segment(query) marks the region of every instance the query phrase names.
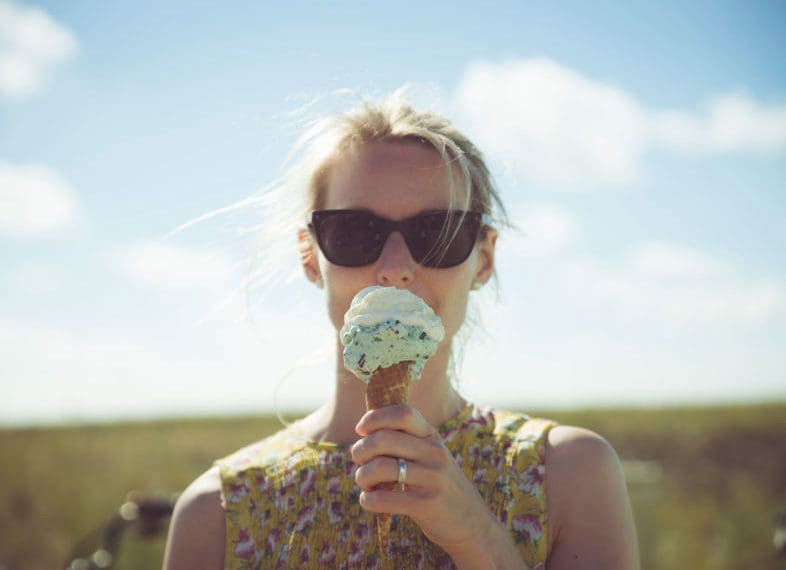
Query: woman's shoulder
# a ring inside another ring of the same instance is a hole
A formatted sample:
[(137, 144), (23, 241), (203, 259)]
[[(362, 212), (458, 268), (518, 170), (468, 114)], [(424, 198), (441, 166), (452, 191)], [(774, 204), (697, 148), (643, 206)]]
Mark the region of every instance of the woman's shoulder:
[(169, 530), (164, 565), (164, 570), (176, 570), (199, 567), (219, 569), (223, 568), (225, 542), (222, 540), (225, 534), (224, 511), (222, 505), (222, 494), (220, 477), (218, 467), (214, 466), (194, 480), (183, 492), (178, 499), (173, 512)]
[[(611, 568), (620, 567), (610, 563), (611, 559), (634, 561), (636, 540), (623, 472), (617, 453), (609, 442), (597, 433), (583, 428), (560, 425), (549, 431), (546, 444), (547, 501), (551, 525), (550, 530), (549, 550), (556, 553), (556, 558), (549, 558), (554, 563), (568, 551), (583, 553), (585, 559), (599, 561)], [(610, 532), (616, 536), (614, 540), (600, 540), (598, 532), (608, 536)]]
[(563, 507), (567, 510), (572, 510), (575, 506), (574, 502), (582, 499), (576, 491), (581, 488), (588, 493), (593, 493), (609, 480), (616, 480), (621, 473), (621, 466), (615, 450), (607, 440), (593, 431), (575, 426), (558, 425), (549, 431), (546, 441), (546, 468), (549, 475), (549, 486), (551, 492), (550, 504), (556, 511)]
[(600, 435), (590, 430), (580, 427), (565, 425), (555, 425), (548, 435), (549, 452), (553, 461), (582, 462), (589, 460), (598, 461), (616, 460), (616, 454), (610, 443)]
[[(607, 440), (593, 431), (575, 426), (558, 425), (549, 431), (546, 441), (546, 467), (549, 473), (550, 485), (555, 491), (562, 487), (574, 489), (576, 485), (597, 486), (604, 480), (621, 473), (621, 466), (615, 450)], [(568, 499), (577, 497), (574, 492), (565, 495)]]

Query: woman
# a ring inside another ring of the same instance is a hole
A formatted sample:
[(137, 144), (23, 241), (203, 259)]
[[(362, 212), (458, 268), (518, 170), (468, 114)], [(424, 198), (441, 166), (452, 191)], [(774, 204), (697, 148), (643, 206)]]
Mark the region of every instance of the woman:
[[(449, 380), (451, 342), (464, 321), (469, 295), (492, 279), (498, 221), (505, 214), (479, 150), (447, 121), (431, 113), (418, 113), (395, 95), (377, 105), (369, 104), (321, 124), (310, 136), (310, 152), (291, 180), (302, 180), (308, 202), (302, 215), (314, 210), (332, 218), (333, 224), (311, 224), (298, 230), (302, 268), (308, 281), (325, 290), (328, 314), (336, 331), (337, 364), (332, 399), (312, 414), (275, 435), (225, 458), (191, 484), (179, 499), (172, 520), (165, 562), (166, 570), (238, 568), (472, 568), (629, 569), (639, 567), (635, 531), (619, 460), (607, 442), (592, 432), (508, 412), (477, 407), (465, 401)], [(354, 294), (371, 284), (404, 288), (423, 298), (441, 318), (447, 333), (436, 354), (428, 361), (421, 379), (412, 385), (409, 404), (366, 412), (363, 384), (344, 368), (338, 332)], [(386, 552), (381, 552), (374, 529), (374, 513), (394, 513), (393, 540)], [(376, 490), (379, 483), (400, 481), (407, 480), (403, 492)], [(409, 222), (386, 232), (383, 219)], [(453, 239), (439, 240), (440, 256), (429, 255), (439, 234)], [(351, 243), (339, 239), (351, 231)]]

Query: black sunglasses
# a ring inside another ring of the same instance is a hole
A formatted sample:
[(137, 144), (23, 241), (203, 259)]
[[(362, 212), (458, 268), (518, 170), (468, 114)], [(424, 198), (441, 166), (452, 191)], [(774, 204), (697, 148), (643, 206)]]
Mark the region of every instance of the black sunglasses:
[(449, 268), (460, 264), (468, 258), (484, 227), (484, 215), (479, 212), (456, 210), (429, 211), (398, 221), (383, 218), (365, 210), (318, 210), (312, 212), (309, 228), (315, 235), (321, 251), (332, 264), (349, 267), (358, 267), (371, 264), (378, 259), (390, 234), (398, 230), (403, 236), (412, 257), (418, 263), (429, 268)]

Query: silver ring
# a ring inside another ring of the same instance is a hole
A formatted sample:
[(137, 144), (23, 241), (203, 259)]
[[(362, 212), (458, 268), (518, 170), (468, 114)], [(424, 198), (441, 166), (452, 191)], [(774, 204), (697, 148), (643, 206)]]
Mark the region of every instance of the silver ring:
[(400, 458), (398, 460), (398, 471), (397, 486), (399, 491), (404, 491), (404, 487), (406, 482), (407, 474), (407, 463), (404, 459)]

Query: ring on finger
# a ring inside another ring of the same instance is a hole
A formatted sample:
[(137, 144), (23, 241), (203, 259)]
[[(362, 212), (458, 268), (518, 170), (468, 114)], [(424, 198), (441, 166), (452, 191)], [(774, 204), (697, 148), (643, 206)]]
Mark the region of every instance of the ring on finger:
[(406, 480), (407, 476), (407, 462), (402, 458), (398, 458), (398, 467), (397, 490), (402, 493), (405, 489)]

